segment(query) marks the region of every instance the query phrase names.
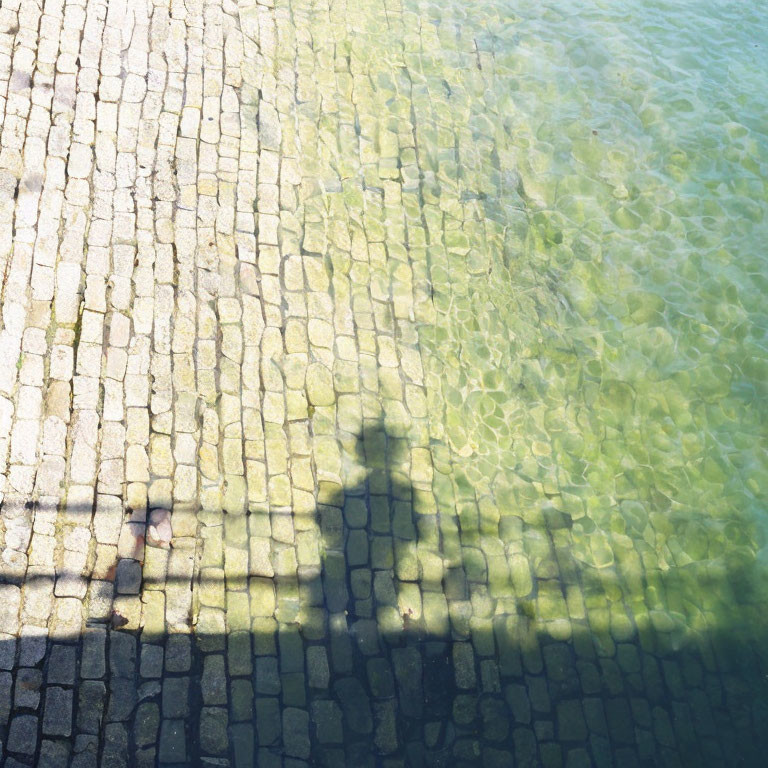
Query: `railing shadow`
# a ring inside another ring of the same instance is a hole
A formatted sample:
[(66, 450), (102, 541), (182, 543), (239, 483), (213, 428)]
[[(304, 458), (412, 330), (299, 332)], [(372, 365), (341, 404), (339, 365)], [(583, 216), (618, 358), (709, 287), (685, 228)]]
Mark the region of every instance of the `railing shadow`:
[[(110, 608), (92, 613), (75, 633), (26, 628), (18, 639), (5, 635), (0, 644), (0, 727), (5, 766), (292, 766), (642, 766), (762, 765), (768, 742), (768, 696), (764, 594), (756, 563), (742, 560), (706, 568), (671, 569), (653, 587), (658, 603), (648, 611), (648, 584), (636, 585), (635, 603), (624, 608), (627, 621), (619, 624), (595, 610), (580, 618), (567, 587), (577, 585), (587, 597), (605, 581), (552, 543), (551, 531), (540, 530), (559, 572), (516, 578), (507, 541), (494, 553), (471, 548), (459, 560), (443, 551), (437, 511), (421, 509), (404, 473), (391, 470), (398, 444), (376, 423), (355, 439), (356, 463), (366, 470), (341, 496), (326, 498), (300, 526), (319, 535), (321, 561), (290, 567), (209, 568), (197, 562), (192, 577), (144, 568), (141, 582), (120, 583), (121, 563), (108, 580), (91, 578), (87, 588), (119, 597), (141, 594), (143, 619), (122, 618), (117, 602), (88, 602)], [(168, 601), (188, 591), (190, 609), (187, 628), (148, 619), (158, 592)], [(699, 589), (722, 595), (723, 610), (699, 626), (679, 610)], [(23, 578), (9, 573), (3, 584), (29, 592), (73, 575), (49, 569)], [(739, 601), (728, 611), (729, 596), (738, 592)]]

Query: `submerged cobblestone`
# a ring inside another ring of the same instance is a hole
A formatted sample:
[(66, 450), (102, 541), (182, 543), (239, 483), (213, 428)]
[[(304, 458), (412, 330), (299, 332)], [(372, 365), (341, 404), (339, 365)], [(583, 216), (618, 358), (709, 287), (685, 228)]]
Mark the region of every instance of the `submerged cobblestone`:
[[(765, 362), (745, 329), (747, 312), (720, 301), (697, 326), (702, 342), (676, 350), (673, 332), (694, 322), (682, 312), (668, 331), (663, 300), (634, 280), (644, 257), (626, 253), (626, 271), (604, 262), (598, 242), (626, 250), (626, 231), (636, 232), (639, 250), (667, 225), (687, 242), (714, 237), (685, 227), (694, 218), (709, 228), (713, 210), (674, 208), (663, 184), (626, 185), (604, 167), (593, 173), (598, 130), (557, 138), (544, 123), (532, 127), (519, 86), (530, 44), (513, 3), (342, 2), (322, 0), (3, 0), (0, 6), (0, 595), (0, 766), (498, 766), (761, 765), (766, 742), (766, 628), (757, 525), (743, 511), (756, 500), (766, 472), (757, 454), (762, 420), (750, 404)], [(715, 325), (740, 343), (745, 385), (718, 356)], [(574, 157), (591, 170), (581, 180), (552, 171), (545, 149)], [(567, 270), (599, 285), (611, 301), (576, 291)], [(747, 221), (759, 222), (763, 203), (747, 203), (754, 178), (740, 189)], [(595, 209), (597, 177), (611, 186), (611, 206)], [(676, 179), (692, 158), (673, 155), (665, 172)], [(670, 368), (663, 378), (643, 377), (651, 363)], [(698, 505), (711, 516), (698, 524), (684, 512)], [(570, 23), (555, 8), (541, 7), (554, 25)], [(580, 62), (588, 43), (574, 40), (571, 53)], [(726, 438), (721, 425), (731, 419), (741, 431)], [(743, 162), (750, 174), (756, 164), (745, 144)], [(672, 371), (675, 353), (688, 363)]]

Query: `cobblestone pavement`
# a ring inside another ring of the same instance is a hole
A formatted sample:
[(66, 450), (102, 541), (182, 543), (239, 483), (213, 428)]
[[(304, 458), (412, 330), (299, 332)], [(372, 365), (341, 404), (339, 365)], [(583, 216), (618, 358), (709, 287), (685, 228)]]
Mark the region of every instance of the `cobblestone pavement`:
[[(512, 210), (492, 210), (490, 199), (515, 168), (504, 121), (471, 112), (472, 93), (494, 94), (495, 58), (461, 30), (467, 19), (455, 8), (298, 0), (2, 0), (0, 16), (0, 271), (3, 275), (0, 335), (0, 761), (6, 768), (76, 766), (504, 766), (762, 765), (768, 730), (763, 605), (749, 593), (753, 564), (748, 558), (699, 567), (670, 546), (662, 552), (639, 503), (624, 510), (645, 534), (578, 528), (573, 498), (555, 476), (538, 476), (526, 462), (547, 452), (540, 442), (505, 481), (478, 448), (478, 434), (509, 419), (505, 397), (465, 401), (460, 390), (481, 369), (444, 335), (454, 322), (480, 335), (500, 330), (472, 324), (468, 290), (499, 265), (470, 253), (470, 239), (503, 252)], [(497, 177), (472, 177), (491, 158)], [(447, 284), (459, 261), (469, 279)], [(744, 639), (737, 628), (747, 621), (760, 628)]]

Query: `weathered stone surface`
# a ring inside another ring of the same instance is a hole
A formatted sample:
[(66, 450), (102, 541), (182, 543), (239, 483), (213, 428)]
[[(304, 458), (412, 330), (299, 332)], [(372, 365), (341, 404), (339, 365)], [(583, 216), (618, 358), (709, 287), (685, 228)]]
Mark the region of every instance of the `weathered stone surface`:
[(35, 716), (29, 715), (16, 715), (11, 721), (7, 744), (7, 749), (12, 752), (16, 752), (29, 756), (33, 755), (36, 749), (38, 737), (38, 720)]
[[(603, 8), (581, 14), (480, 0), (472, 4), (250, 2), (11, 2), (0, 10), (0, 728), (3, 766), (153, 766), (450, 765), (519, 766), (760, 764), (765, 750), (762, 538), (754, 514), (764, 485), (764, 327), (760, 248), (766, 217), (763, 136), (733, 98), (742, 85), (759, 104), (759, 45), (722, 56), (737, 32), (693, 51), (683, 42), (672, 67), (642, 47), (662, 31)], [(703, 103), (717, 130), (710, 135), (690, 120)], [(680, 29), (707, 29), (691, 9), (682, 10)], [(674, 124), (660, 118), (666, 92), (674, 93)], [(717, 61), (722, 81), (706, 76), (708, 55)], [(585, 98), (593, 80), (606, 98)]]
[(53, 736), (70, 736), (72, 728), (73, 698), (73, 691), (57, 687), (48, 687), (46, 691), (43, 715), (43, 734)]

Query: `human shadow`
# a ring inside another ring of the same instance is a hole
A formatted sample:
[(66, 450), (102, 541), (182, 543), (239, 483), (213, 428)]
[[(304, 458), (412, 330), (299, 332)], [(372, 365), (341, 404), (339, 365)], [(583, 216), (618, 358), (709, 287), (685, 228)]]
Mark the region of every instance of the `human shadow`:
[[(323, 492), (311, 515), (293, 516), (295, 538), (283, 536), (267, 563), (242, 569), (205, 567), (205, 552), (190, 577), (167, 568), (159, 579), (143, 559), (143, 580), (135, 587), (145, 610), (138, 625), (122, 618), (117, 600), (107, 612), (89, 616), (78, 633), (34, 631), (0, 641), (0, 729), (4, 766), (233, 766), (545, 766), (762, 766), (768, 742), (768, 696), (764, 591), (759, 565), (747, 558), (724, 560), (721, 567), (671, 569), (658, 581), (644, 580), (628, 592), (618, 570), (609, 578), (575, 559), (561, 543), (569, 522), (565, 514), (530, 523), (522, 510), (505, 510), (494, 550), (477, 535), (470, 519), (430, 504), (425, 486), (413, 487), (405, 473), (410, 447), (374, 421), (353, 440), (357, 480), (338, 492)], [(160, 591), (169, 604), (175, 594), (189, 593), (189, 627), (170, 632), (145, 618)], [(720, 596), (723, 609), (696, 625), (684, 608), (701, 589)], [(222, 512), (222, 531), (265, 532), (265, 510), (250, 510), (243, 521)], [(9, 576), (3, 584), (32, 594), (38, 585), (68, 576), (54, 569), (24, 578)], [(528, 571), (519, 572), (527, 556), (518, 539), (534, 533), (539, 544)], [(304, 533), (319, 542), (320, 559), (303, 555)], [(580, 616), (576, 598), (580, 591), (589, 610)], [(145, 553), (153, 557), (166, 551), (146, 543)], [(457, 551), (448, 541), (452, 530), (462, 544)], [(88, 590), (103, 589), (103, 579), (92, 579)], [(626, 621), (610, 620), (620, 606)]]

